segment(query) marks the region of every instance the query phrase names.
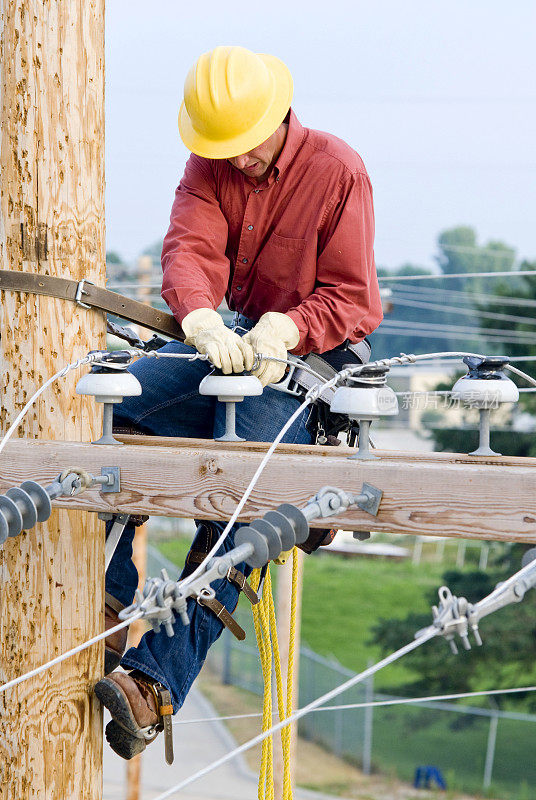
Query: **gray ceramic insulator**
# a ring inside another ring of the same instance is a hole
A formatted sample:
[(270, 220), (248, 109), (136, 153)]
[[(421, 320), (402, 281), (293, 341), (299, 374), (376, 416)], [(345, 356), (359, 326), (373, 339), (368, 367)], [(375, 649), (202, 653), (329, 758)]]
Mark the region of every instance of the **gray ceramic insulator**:
[(12, 487), (6, 491), (5, 495), (0, 495), (0, 545), (4, 543), (8, 537), (12, 538), (18, 535), (24, 530), (30, 530), (38, 521), (42, 522), (49, 518), (52, 509), (50, 499), (45, 489), (34, 481), (24, 481), (20, 487)]
[(290, 522), (294, 530), (295, 544), (300, 544), (306, 541), (309, 535), (309, 527), (307, 519), (301, 510), (296, 506), (292, 504), (282, 504), (277, 507), (276, 511), (284, 515)]
[(264, 519), (275, 527), (279, 535), (281, 541), (282, 549), (285, 552), (292, 549), (295, 544), (295, 534), (294, 527), (287, 516), (276, 510), (271, 510), (264, 515)]
[(250, 544), (254, 549), (253, 555), (246, 559), (246, 563), (253, 568), (259, 568), (265, 565), (270, 560), (277, 558), (281, 552), (289, 550), (296, 544), (302, 543), (308, 538), (309, 532), (308, 522), (302, 511), (292, 504), (282, 504), (274, 511), (269, 511), (262, 519), (256, 520), (249, 525), (239, 529), (235, 535), (235, 546), (246, 543)]

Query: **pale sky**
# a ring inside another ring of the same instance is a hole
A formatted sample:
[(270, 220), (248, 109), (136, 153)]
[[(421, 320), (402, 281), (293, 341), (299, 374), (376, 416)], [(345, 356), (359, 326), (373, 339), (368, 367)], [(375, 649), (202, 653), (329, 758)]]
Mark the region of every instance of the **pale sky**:
[(432, 267), (438, 231), (460, 224), (475, 226), (481, 241), (500, 238), (516, 248), (519, 257), (536, 258), (536, 97), (535, 72), (536, 4), (531, 0), (405, 0), (341, 1), (272, 0), (263, 4), (233, 0), (180, 3), (173, 0), (108, 0), (106, 19), (106, 199), (107, 247), (133, 261), (145, 246), (164, 235), (175, 190), (188, 154), (178, 135), (177, 118), (186, 73), (199, 55), (219, 44), (234, 44), (279, 56), (292, 69), (295, 86), (293, 107), (303, 125), (331, 132), (345, 140), (361, 154), (373, 182), (376, 214), (376, 258), (378, 265), (394, 268), (407, 261)]

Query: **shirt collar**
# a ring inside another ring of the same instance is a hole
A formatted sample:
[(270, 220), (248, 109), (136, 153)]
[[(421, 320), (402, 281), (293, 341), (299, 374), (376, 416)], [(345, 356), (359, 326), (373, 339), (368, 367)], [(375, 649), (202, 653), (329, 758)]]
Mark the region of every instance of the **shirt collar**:
[(285, 120), (288, 124), (288, 129), (287, 134), (283, 148), (277, 160), (269, 180), (270, 183), (273, 179), (278, 179), (280, 175), (290, 164), (302, 143), (306, 131), (299, 121), (291, 108)]
[(255, 186), (258, 190), (272, 185), (275, 181), (279, 181), (280, 174), (288, 167), (299, 149), (305, 137), (305, 129), (299, 121), (291, 108), (283, 121), (288, 124), (288, 129), (284, 144), (281, 152), (268, 179), (257, 185), (253, 178), (250, 178), (229, 164), (229, 168), (235, 173), (241, 176), (244, 181)]

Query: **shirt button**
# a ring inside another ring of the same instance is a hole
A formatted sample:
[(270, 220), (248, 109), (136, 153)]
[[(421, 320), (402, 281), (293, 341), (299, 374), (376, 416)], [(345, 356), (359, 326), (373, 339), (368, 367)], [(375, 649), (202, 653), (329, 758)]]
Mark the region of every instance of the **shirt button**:
[(237, 286), (236, 289), (237, 291), (241, 291), (242, 290), (242, 286)]
[(253, 230), (253, 225), (248, 225), (247, 228), (248, 226), (248, 230), (251, 230), (249, 231)]
[(243, 258), (242, 261), (242, 263), (246, 264), (248, 263), (248, 259), (247, 258)]

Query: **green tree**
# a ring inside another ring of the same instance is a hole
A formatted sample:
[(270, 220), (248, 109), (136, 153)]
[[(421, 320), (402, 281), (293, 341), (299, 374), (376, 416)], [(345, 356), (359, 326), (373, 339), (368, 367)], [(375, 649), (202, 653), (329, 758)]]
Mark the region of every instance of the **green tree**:
[(120, 255), (115, 251), (107, 251), (106, 254), (106, 263), (109, 264), (120, 264), (122, 263), (122, 259)]
[[(491, 240), (483, 245), (478, 245), (476, 232), (473, 228), (466, 226), (459, 226), (443, 231), (438, 238), (438, 247), (439, 253), (436, 259), (442, 273), (446, 275), (451, 274), (479, 272), (496, 272), (512, 270), (515, 259), (515, 250), (509, 246), (499, 241)], [(467, 279), (461, 278), (457, 279), (453, 278), (448, 281), (448, 288), (458, 290), (484, 291), (488, 283), (483, 279), (477, 278)]]
[[(500, 344), (500, 353), (510, 357), (536, 357), (536, 261), (525, 261), (518, 266), (520, 271), (534, 270), (534, 276), (515, 276), (496, 283), (493, 288), (493, 299), (478, 304), (478, 310), (490, 315), (481, 321), (481, 325), (496, 329), (507, 329), (509, 333)], [(536, 414), (536, 395), (528, 393), (520, 396), (520, 406), (531, 414)], [(533, 361), (516, 364), (531, 376), (536, 378), (536, 368)], [(528, 387), (527, 382), (510, 375), (520, 387)], [(517, 334), (521, 334), (518, 342), (514, 341)], [(536, 441), (532, 453), (536, 456)]]

